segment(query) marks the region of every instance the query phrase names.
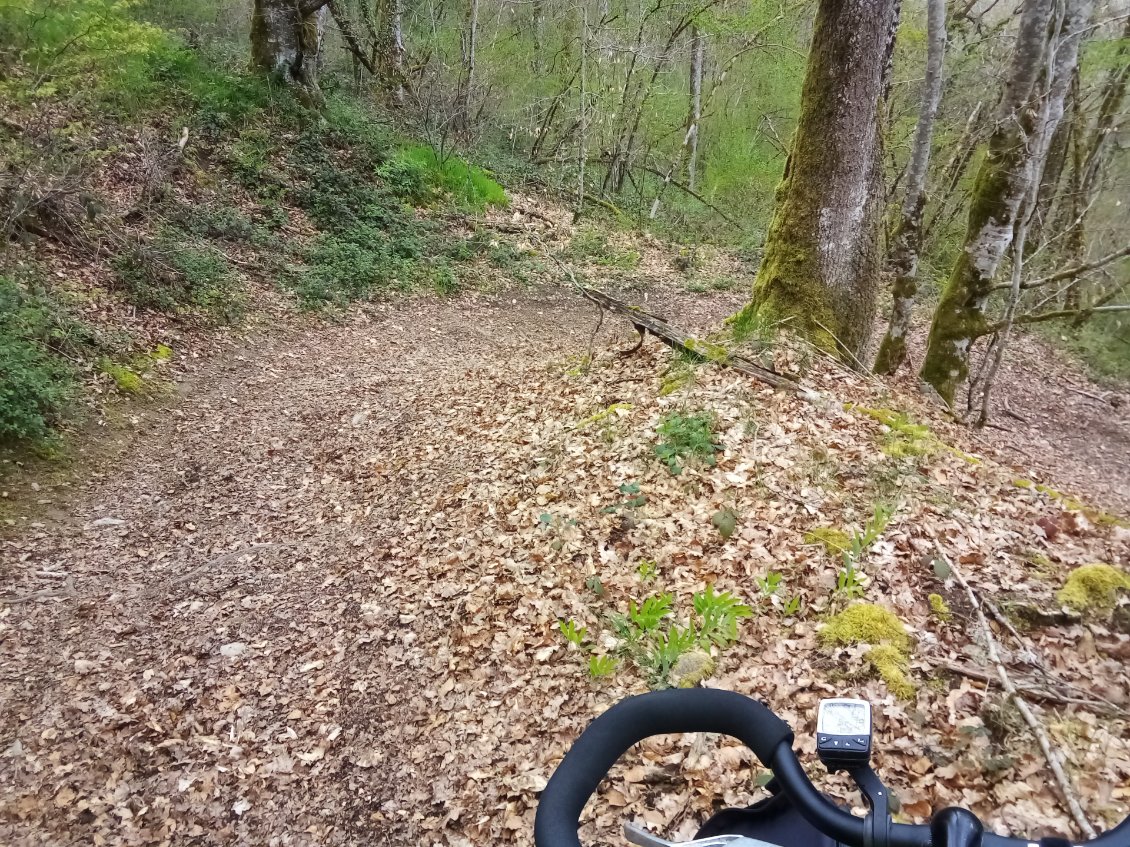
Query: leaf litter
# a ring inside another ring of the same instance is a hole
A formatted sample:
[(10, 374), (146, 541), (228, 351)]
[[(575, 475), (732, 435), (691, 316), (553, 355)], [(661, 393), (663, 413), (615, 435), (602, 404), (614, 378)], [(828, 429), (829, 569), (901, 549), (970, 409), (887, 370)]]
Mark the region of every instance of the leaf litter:
[[(593, 679), (584, 651), (562, 637), (561, 620), (607, 634), (613, 614), (662, 590), (683, 611), (706, 586), (730, 592), (753, 609), (705, 682), (762, 698), (797, 730), (797, 747), (813, 766), (815, 707), (822, 696), (861, 696), (875, 704), (878, 770), (899, 796), (903, 819), (920, 821), (947, 804), (969, 805), (1001, 833), (1072, 828), (1039, 750), (993, 684), (945, 670), (953, 665), (990, 670), (968, 606), (931, 553), (937, 538), (987, 599), (1048, 615), (1017, 634), (1006, 663), (1083, 703), (1034, 702), (1092, 819), (1106, 827), (1130, 811), (1130, 681), (1125, 628), (1061, 614), (1054, 597), (1070, 569), (1096, 560), (1127, 568), (1130, 532), (1015, 479), (1016, 473), (913, 398), (884, 396), (882, 386), (816, 359), (807, 376), (823, 399), (810, 404), (710, 365), (693, 366), (691, 378), (664, 394), (672, 356), (652, 341), (633, 357), (617, 358), (632, 334), (607, 320), (586, 366), (592, 315), (570, 296), (543, 293), (378, 307), (257, 351), (180, 403), (162, 432), (137, 445), (119, 470), (91, 483), (64, 526), (30, 528), (5, 542), (2, 576), (6, 601), (41, 589), (43, 571), (68, 573), (73, 591), (0, 606), (0, 782), (0, 838), (7, 844), (495, 844), (530, 844), (537, 795), (572, 740), (594, 716), (647, 683), (628, 661)], [(617, 843), (626, 817), (683, 839), (719, 804), (746, 804), (761, 793), (766, 773), (736, 741), (701, 737), (650, 739), (624, 758), (584, 817), (585, 843)], [(872, 672), (865, 645), (826, 645), (819, 629), (849, 602), (835, 594), (842, 557), (810, 536), (819, 527), (861, 533), (881, 502), (894, 508), (882, 534), (858, 561), (862, 598), (895, 612), (909, 632), (912, 697), (899, 700)], [(688, 457), (677, 476), (653, 452), (662, 419), (708, 412), (719, 447), (712, 464)], [(710, 325), (733, 304), (660, 289), (650, 295), (686, 324)], [(863, 411), (892, 405), (930, 429), (929, 449), (890, 450), (898, 431)], [(822, 777), (827, 791), (858, 805), (845, 781)], [(953, 620), (932, 614), (931, 593), (945, 598)]]

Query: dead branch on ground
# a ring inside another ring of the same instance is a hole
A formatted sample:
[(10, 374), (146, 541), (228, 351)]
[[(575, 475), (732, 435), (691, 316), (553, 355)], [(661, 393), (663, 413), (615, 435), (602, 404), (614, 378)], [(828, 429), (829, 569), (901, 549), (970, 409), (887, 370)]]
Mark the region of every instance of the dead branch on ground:
[(988, 656), (1009, 699), (1016, 707), (1033, 733), (1053, 773), (1056, 782), (1079, 829), (1089, 838), (1095, 838), (1096, 832), (1086, 816), (1045, 730), (1011, 679), (1000, 657), (996, 641), (979, 597), (938, 541), (934, 538), (934, 546), (941, 558), (964, 589), (976, 614), (985, 638)]

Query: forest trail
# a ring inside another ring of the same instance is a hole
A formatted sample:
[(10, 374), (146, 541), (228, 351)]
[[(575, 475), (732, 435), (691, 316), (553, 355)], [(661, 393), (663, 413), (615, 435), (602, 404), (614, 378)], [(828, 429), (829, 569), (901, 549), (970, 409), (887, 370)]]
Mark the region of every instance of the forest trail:
[[(468, 491), (521, 490), (492, 431), (515, 416), (537, 423), (539, 383), (552, 363), (578, 357), (587, 347), (596, 320), (573, 294), (535, 297), (446, 300), (370, 308), (347, 322), (269, 339), (192, 381), (203, 389), (177, 404), (168, 425), (135, 446), (121, 468), (81, 496), (70, 519), (15, 544), (20, 560), (4, 566), (3, 581), (34, 592), (59, 588), (60, 600), (33, 598), (0, 608), (8, 640), (2, 667), (0, 737), (21, 739), (0, 761), (12, 798), (0, 820), (0, 841), (13, 845), (104, 838), (109, 843), (204, 841), (295, 844), (417, 843), (422, 819), (437, 825), (436, 809), (460, 789), (453, 760), (488, 755), (495, 745), (489, 736), (441, 729), (454, 699), (477, 700), (478, 718), (497, 735), (506, 734), (505, 691), (524, 685), (520, 678), (481, 679), (474, 657), (452, 643), (477, 589), (514, 562), (476, 562), (469, 515), (496, 506)], [(720, 318), (692, 297), (703, 321)]]
[[(616, 602), (638, 588), (639, 555), (655, 558), (673, 592), (713, 577), (749, 596), (765, 569), (780, 569), (792, 591), (819, 610), (837, 566), (801, 540), (805, 526), (829, 515), (862, 515), (829, 491), (840, 486), (873, 498), (865, 469), (874, 448), (856, 442), (875, 422), (818, 409), (708, 367), (700, 389), (747, 405), (719, 410), (738, 451), (709, 475), (688, 469), (678, 484), (650, 455), (667, 355), (653, 340), (632, 360), (611, 356), (635, 337), (623, 324), (607, 319), (595, 343), (601, 363), (585, 376), (575, 370), (596, 325), (592, 309), (568, 292), (375, 305), (340, 324), (290, 331), (253, 347), (201, 377), (158, 432), (141, 441), (120, 468), (79, 496), (69, 520), (16, 538), (2, 580), (14, 593), (0, 609), (7, 649), (0, 665), (0, 739), (15, 739), (0, 755), (0, 842), (13, 845), (64, 843), (350, 845), (530, 843), (534, 799), (555, 759), (589, 716), (640, 685), (630, 678), (593, 682), (555, 629), (560, 617), (585, 617), (593, 567)], [(822, 667), (812, 623), (797, 622), (782, 636), (777, 613), (765, 612), (750, 623), (743, 657), (724, 663), (718, 684), (758, 693), (802, 728), (824, 683), (813, 684), (812, 669)], [(1003, 505), (979, 500), (988, 517), (972, 528), (937, 506), (930, 519), (941, 536), (985, 548), (1013, 543), (1045, 503), (1034, 492), (1011, 489)], [(925, 630), (927, 574), (906, 570), (916, 550), (910, 517), (880, 551), (872, 587)], [(1126, 735), (1115, 721), (1076, 734), (1075, 760), (1117, 813)], [(657, 802), (656, 822), (686, 833), (716, 787), (730, 803), (747, 793), (737, 776), (699, 767), (697, 790), (673, 789)], [(891, 750), (886, 771), (912, 810), (937, 799), (996, 800), (954, 757), (957, 788), (911, 789), (923, 765)], [(1018, 782), (996, 820), (1063, 820), (1037, 767)], [(716, 325), (740, 297), (666, 293), (649, 302), (691, 328)], [(1121, 664), (1093, 645), (1076, 670), (1115, 699), (1127, 696)], [(1063, 540), (1057, 561), (1126, 556), (1127, 542), (1102, 535)], [(733, 544), (722, 546), (710, 526), (709, 512), (722, 497), (748, 516)], [(639, 478), (656, 520), (616, 515), (617, 485)], [(882, 701), (888, 732), (912, 731), (901, 706), (870, 681), (867, 690)], [(993, 559), (980, 577), (997, 587), (1023, 585), (1014, 564)], [(637, 787), (595, 822), (607, 833), (643, 798)], [(951, 455), (935, 473), (939, 486), (957, 489), (970, 466)], [(974, 720), (980, 700), (946, 699), (951, 720)], [(866, 395), (865, 381), (834, 372), (822, 384)]]

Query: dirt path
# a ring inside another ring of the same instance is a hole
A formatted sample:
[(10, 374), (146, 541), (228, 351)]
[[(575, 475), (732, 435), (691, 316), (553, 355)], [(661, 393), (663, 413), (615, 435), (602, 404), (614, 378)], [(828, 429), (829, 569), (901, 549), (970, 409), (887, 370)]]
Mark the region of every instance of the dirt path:
[[(585, 464), (583, 440), (569, 440), (562, 431), (623, 400), (656, 402), (659, 369), (648, 360), (610, 367), (582, 392), (560, 377), (588, 347), (594, 316), (568, 294), (408, 303), (249, 349), (177, 405), (165, 430), (141, 442), (120, 469), (82, 494), (69, 520), (6, 545), (0, 578), (10, 601), (0, 606), (0, 842), (13, 845), (78, 843), (311, 845), (528, 843), (533, 802), (551, 760), (594, 708), (631, 688), (592, 689), (563, 656), (554, 624), (561, 615), (585, 611), (577, 593), (592, 562), (629, 558), (623, 532), (579, 548), (564, 511), (571, 497), (607, 523), (593, 490), (613, 496), (630, 463), (643, 456), (659, 492), (673, 484), (645, 446), (613, 444), (599, 469)], [(707, 520), (673, 503), (668, 527), (642, 528), (662, 562), (699, 562), (705, 573), (778, 566), (789, 557), (826, 594), (827, 573), (793, 549), (804, 529), (784, 531), (815, 495), (798, 480), (796, 492), (745, 529), (741, 554), (718, 547)], [(815, 649), (812, 628), (801, 625), (792, 641), (766, 641), (765, 672), (803, 721), (813, 680), (793, 661), (799, 644)], [(775, 474), (793, 466), (795, 401), (781, 400), (753, 446), (777, 462)], [(659, 304), (688, 325), (710, 326), (732, 310), (736, 296), (666, 295)], [(761, 672), (733, 667), (730, 682), (756, 691)], [(625, 328), (607, 321), (597, 344), (632, 340)], [(800, 456), (833, 436), (818, 422)], [(901, 586), (891, 596), (922, 605), (921, 597)], [(622, 579), (636, 580), (633, 562)]]
[(0, 764), (5, 786), (0, 841), (11, 845), (104, 839), (108, 843), (227, 842), (305, 844), (416, 843), (421, 820), (455, 791), (444, 768), (457, 747), (476, 740), (437, 735), (448, 672), (459, 663), (449, 637), (476, 572), (462, 563), (461, 583), (447, 582), (448, 567), (470, 543), (444, 517), (471, 484), (493, 485), (490, 430), (508, 414), (538, 419), (539, 409), (522, 403), (520, 383), (586, 349), (594, 318), (571, 298), (541, 297), (414, 304), (256, 348), (175, 410), (175, 425), (137, 446), (122, 469), (84, 495), (70, 522), (7, 547), (2, 578), (17, 596), (55, 590), (62, 596), (2, 606), (0, 632), (5, 647), (0, 685), (0, 738), (12, 741)]

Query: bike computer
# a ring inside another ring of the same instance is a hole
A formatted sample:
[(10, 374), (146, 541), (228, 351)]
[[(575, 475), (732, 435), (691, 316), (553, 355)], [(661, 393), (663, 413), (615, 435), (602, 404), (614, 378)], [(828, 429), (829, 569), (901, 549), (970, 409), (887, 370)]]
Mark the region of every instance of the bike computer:
[(868, 763), (871, 751), (871, 710), (868, 701), (843, 698), (824, 699), (820, 702), (817, 721), (817, 754), (830, 770), (855, 768)]

